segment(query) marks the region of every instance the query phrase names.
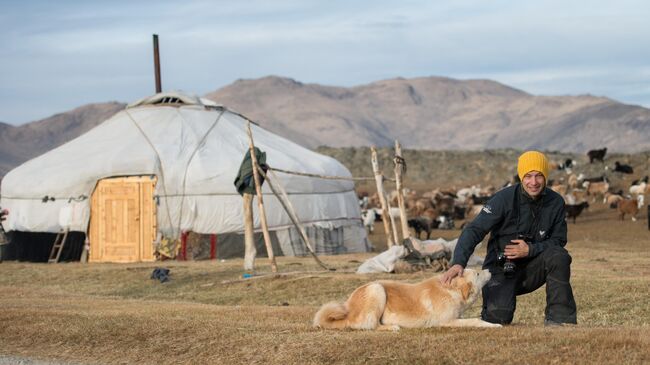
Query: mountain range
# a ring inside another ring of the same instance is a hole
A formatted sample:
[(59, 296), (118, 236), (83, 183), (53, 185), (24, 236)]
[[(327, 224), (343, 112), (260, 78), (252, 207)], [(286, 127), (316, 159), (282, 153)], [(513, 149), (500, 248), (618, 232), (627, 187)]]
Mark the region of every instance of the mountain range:
[[(260, 79), (240, 80), (204, 96), (247, 116), (269, 130), (307, 147), (391, 146), (397, 138), (404, 148), (438, 150), (476, 150), (510, 148), (583, 153), (590, 149), (606, 147), (611, 151), (630, 153), (650, 150), (650, 110), (639, 106), (623, 104), (607, 98), (588, 95), (572, 96), (538, 96), (489, 80), (457, 80), (443, 77), (399, 78), (379, 81), (349, 88), (302, 83), (289, 78), (269, 76)], [(0, 176), (19, 164), (43, 153), (89, 130), (125, 107), (125, 103), (110, 102), (87, 105), (34, 122), (18, 126), (0, 123)]]

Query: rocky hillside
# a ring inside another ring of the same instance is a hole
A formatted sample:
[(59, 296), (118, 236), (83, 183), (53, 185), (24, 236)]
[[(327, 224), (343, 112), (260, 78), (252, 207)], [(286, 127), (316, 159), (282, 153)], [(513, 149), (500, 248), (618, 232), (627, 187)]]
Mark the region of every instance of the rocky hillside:
[(340, 147), (392, 145), (394, 139), (399, 139), (403, 146), (416, 149), (443, 150), (472, 150), (512, 148), (552, 150), (583, 153), (590, 149), (607, 146), (610, 151), (635, 152), (650, 150), (650, 110), (641, 107), (622, 104), (606, 98), (590, 96), (535, 96), (490, 80), (458, 80), (436, 77), (385, 80), (350, 88), (335, 87), (301, 83), (291, 79), (276, 77), (268, 77), (254, 80), (241, 80), (207, 95), (211, 99), (228, 106), (250, 117), (272, 131), (312, 148), (322, 145)]
[[(447, 151), (448, 156), (455, 156), (453, 151), (468, 151), (520, 149), (536, 149), (582, 154), (589, 149), (607, 147), (610, 152), (633, 153), (650, 150), (650, 110), (641, 107), (626, 105), (604, 98), (589, 96), (537, 96), (488, 80), (459, 80), (437, 77), (385, 80), (350, 88), (306, 84), (287, 78), (271, 76), (259, 79), (238, 81), (205, 96), (248, 116), (269, 130), (310, 148), (321, 146), (339, 147), (378, 146), (391, 146), (397, 138), (408, 149)], [(16, 127), (0, 122), (0, 176), (21, 163), (80, 135), (125, 107), (123, 103), (91, 104), (38, 121)], [(440, 160), (434, 160), (434, 166), (445, 166)]]
[(109, 103), (89, 104), (67, 112), (61, 113), (42, 120), (18, 126), (12, 126), (0, 122), (0, 176), (2, 176), (12, 168), (28, 160), (44, 153), (84, 133), (107, 119), (126, 106), (122, 103), (113, 102)]

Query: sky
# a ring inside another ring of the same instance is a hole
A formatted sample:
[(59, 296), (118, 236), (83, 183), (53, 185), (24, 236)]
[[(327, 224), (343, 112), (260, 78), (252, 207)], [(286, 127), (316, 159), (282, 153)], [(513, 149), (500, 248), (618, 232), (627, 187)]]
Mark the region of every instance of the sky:
[(152, 35), (159, 34), (163, 90), (181, 90), (201, 96), (240, 79), (252, 79), (272, 75), (289, 77), (301, 82), (346, 87), (366, 84), (383, 79), (440, 76), (461, 79), (491, 79), (536, 95), (571, 95), (588, 94), (607, 97), (624, 103), (650, 107), (650, 2), (623, 0), (534, 0), (522, 1), (448, 0), (356, 1), (352, 0), (138, 1), (0, 0), (0, 121), (16, 125), (38, 120), (90, 103), (115, 101), (130, 102), (155, 93)]

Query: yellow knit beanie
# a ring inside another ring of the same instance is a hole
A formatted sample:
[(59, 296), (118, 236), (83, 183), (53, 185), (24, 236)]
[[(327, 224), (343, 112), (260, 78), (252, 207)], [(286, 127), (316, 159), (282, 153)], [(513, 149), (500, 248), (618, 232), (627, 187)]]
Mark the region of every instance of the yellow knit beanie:
[(549, 168), (548, 161), (545, 155), (540, 152), (536, 151), (527, 151), (519, 157), (517, 170), (519, 178), (522, 180), (527, 173), (531, 171), (538, 171), (543, 174), (546, 180), (548, 180), (548, 176)]

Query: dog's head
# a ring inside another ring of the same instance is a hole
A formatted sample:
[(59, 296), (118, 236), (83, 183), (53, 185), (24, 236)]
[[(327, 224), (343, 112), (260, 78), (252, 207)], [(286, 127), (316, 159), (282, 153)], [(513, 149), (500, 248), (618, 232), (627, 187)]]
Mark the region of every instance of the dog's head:
[(463, 276), (455, 279), (452, 285), (456, 286), (460, 292), (463, 299), (467, 304), (473, 303), (481, 292), (482, 287), (490, 280), (491, 276), (490, 272), (488, 270), (484, 270), (464, 269)]

